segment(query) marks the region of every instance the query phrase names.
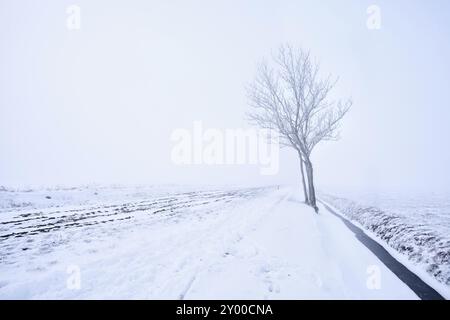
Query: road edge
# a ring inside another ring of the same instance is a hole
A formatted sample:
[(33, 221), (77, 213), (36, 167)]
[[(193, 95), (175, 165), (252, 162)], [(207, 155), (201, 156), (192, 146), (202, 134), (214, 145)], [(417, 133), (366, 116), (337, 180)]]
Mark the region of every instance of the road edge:
[(340, 213), (325, 201), (318, 199), (318, 200), (324, 207), (327, 211), (336, 216), (345, 224), (348, 229), (354, 233), (356, 238), (368, 249), (392, 272), (403, 282), (422, 300), (447, 300), (444, 296), (410, 269), (387, 250), (384, 245), (366, 233), (364, 229), (358, 226)]

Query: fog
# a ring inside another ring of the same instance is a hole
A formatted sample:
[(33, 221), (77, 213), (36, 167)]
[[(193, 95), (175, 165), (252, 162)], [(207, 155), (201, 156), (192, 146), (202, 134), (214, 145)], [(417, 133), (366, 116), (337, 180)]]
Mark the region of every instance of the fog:
[[(257, 64), (264, 57), (269, 58), (279, 45), (287, 42), (310, 50), (321, 62), (322, 70), (340, 77), (335, 97), (353, 97), (353, 107), (343, 122), (340, 141), (320, 144), (313, 156), (317, 183), (324, 188), (401, 189), (450, 190), (449, 162), (450, 78), (450, 2), (444, 1), (322, 1), (52, 1), (0, 0), (0, 185), (10, 186), (100, 183), (195, 184), (299, 184), (299, 167), (296, 153), (288, 149), (281, 149), (278, 175), (262, 175), (257, 165), (178, 165), (171, 160), (171, 134), (178, 128), (192, 129), (195, 121), (201, 121), (204, 127), (222, 130), (248, 128), (244, 113), (249, 110), (244, 87), (254, 76)], [(66, 8), (74, 3), (81, 8), (81, 29), (68, 30)], [(381, 9), (381, 29), (372, 30), (367, 27), (367, 8), (374, 3)]]

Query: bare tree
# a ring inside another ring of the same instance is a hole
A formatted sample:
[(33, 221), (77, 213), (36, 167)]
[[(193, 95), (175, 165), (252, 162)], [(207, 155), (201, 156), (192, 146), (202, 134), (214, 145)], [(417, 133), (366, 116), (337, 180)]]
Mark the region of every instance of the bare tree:
[(338, 79), (332, 80), (331, 75), (322, 79), (319, 75), (320, 64), (312, 60), (309, 53), (301, 49), (296, 50), (287, 44), (279, 48), (278, 54), (274, 56), (271, 64), (264, 61), (260, 64), (254, 81), (248, 86), (247, 91), (252, 111), (248, 113), (249, 121), (263, 128), (274, 129), (278, 131), (282, 145), (294, 148), (297, 152), (299, 158), (301, 177), (305, 201), (309, 205), (318, 211), (316, 200), (313, 165), (311, 159), (311, 154), (316, 145), (322, 141), (339, 139), (338, 131), (340, 122), (352, 105), (351, 99), (343, 100), (330, 100), (330, 93), (336, 84)]

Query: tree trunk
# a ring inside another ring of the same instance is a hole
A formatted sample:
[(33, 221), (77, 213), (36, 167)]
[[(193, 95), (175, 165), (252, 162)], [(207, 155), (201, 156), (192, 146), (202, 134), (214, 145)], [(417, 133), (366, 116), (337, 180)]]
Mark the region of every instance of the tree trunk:
[(301, 153), (299, 151), (298, 154), (300, 163), (301, 175), (303, 189), (304, 195), (305, 203), (309, 205), (310, 204), (307, 189), (305, 179), (304, 169), (304, 165)]
[(312, 206), (316, 212), (317, 214), (318, 212), (318, 208), (316, 203), (316, 199), (314, 183), (313, 172), (313, 167), (311, 162), (308, 157), (305, 162), (306, 170), (308, 179), (309, 195), (309, 202), (310, 206)]

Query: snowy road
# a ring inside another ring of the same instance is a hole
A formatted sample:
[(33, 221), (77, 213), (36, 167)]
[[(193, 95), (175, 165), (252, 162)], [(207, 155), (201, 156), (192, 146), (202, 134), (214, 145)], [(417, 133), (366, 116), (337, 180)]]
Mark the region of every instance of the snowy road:
[(2, 212), (0, 216), (0, 298), (49, 299), (73, 298), (214, 299), (380, 299), (417, 299), (416, 295), (371, 253), (338, 218), (324, 210), (318, 215), (301, 203), (297, 195), (290, 188), (251, 188), (246, 189), (186, 192), (145, 198), (121, 204), (117, 203)]

